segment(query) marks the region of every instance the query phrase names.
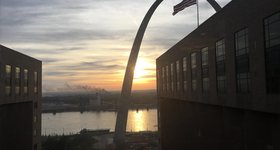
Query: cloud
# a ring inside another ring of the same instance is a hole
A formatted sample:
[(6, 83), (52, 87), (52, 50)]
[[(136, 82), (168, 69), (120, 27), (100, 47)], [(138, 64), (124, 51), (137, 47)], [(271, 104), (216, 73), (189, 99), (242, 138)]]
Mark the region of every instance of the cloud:
[(124, 70), (125, 66), (117, 64), (114, 64), (117, 62), (114, 60), (99, 60), (101, 61), (76, 62), (63, 64), (55, 62), (56, 65), (44, 66), (48, 68), (48, 70), (43, 72), (43, 74), (46, 78), (50, 79), (54, 79), (63, 78), (67, 79), (70, 81), (76, 81), (77, 78), (85, 77), (98, 78), (103, 77), (101, 78), (108, 77), (117, 76), (118, 73), (119, 75), (119, 70)]
[(72, 76), (76, 74), (72, 72), (67, 72), (59, 71), (61, 72), (57, 71), (53, 71), (55, 72), (50, 71), (49, 72), (45, 72), (44, 75), (49, 76), (67, 76), (65, 75), (70, 76)]
[[(75, 82), (75, 84), (90, 82), (90, 84), (98, 84), (99, 87), (114, 88), (120, 89), (122, 79), (125, 68), (133, 41), (139, 26), (146, 12), (155, 0), (142, 1), (144, 0), (84, 0), (82, 1), (72, 0), (0, 0), (0, 40), (1, 44), (43, 61), (43, 83), (49, 86), (58, 86), (67, 82)], [(145, 61), (150, 64), (150, 68), (145, 68), (151, 73), (142, 78), (154, 79), (155, 59), (164, 52), (196, 28), (196, 7), (192, 7), (188, 8), (174, 16), (171, 15), (173, 6), (181, 0), (174, 1), (163, 1), (161, 5), (154, 14), (147, 28), (141, 47), (139, 55), (139, 59), (145, 58)], [(200, 17), (201, 23), (215, 12), (208, 3), (200, 0)], [(231, 0), (216, 0), (223, 6)]]
[(44, 64), (51, 63), (59, 62), (59, 59), (49, 58), (43, 58), (41, 59), (40, 59)]
[(113, 63), (115, 62), (107, 61), (94, 61), (90, 62), (84, 62), (78, 63), (74, 65), (64, 66), (62, 67), (68, 70), (96, 70), (101, 71), (106, 70), (106, 71), (110, 70), (111, 71), (115, 71), (120, 69), (124, 69), (126, 67), (116, 64)]

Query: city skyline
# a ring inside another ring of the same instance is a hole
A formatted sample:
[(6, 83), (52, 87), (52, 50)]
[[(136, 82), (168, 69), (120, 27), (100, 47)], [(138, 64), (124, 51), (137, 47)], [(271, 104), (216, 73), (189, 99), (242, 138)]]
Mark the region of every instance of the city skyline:
[[(67, 84), (74, 85), (82, 85), (110, 90), (120, 90), (122, 84), (124, 71), (130, 51), (136, 32), (145, 13), (154, 1), (127, 1), (121, 0), (91, 1), (87, 0), (82, 2), (72, 1), (41, 1), (29, 0), (24, 2), (15, 0), (0, 0), (0, 38), (1, 44), (43, 61), (43, 92), (54, 91), (61, 89)], [(133, 89), (137, 90), (146, 89), (155, 89), (155, 59), (173, 45), (197, 27), (196, 20), (196, 7), (192, 6), (172, 17), (173, 6), (180, 2), (179, 0), (173, 0), (171, 1), (163, 1), (153, 16), (145, 34), (139, 55), (138, 62), (136, 68)], [(213, 8), (205, 1), (199, 0), (200, 16), (200, 22), (203, 22), (215, 12)], [(216, 0), (222, 7), (227, 4), (230, 0)]]

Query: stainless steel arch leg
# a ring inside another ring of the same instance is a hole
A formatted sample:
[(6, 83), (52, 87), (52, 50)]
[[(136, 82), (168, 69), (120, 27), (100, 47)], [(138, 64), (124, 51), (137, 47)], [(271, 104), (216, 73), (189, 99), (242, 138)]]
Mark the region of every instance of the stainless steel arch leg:
[(129, 58), (123, 82), (121, 94), (119, 104), (120, 108), (119, 106), (117, 117), (115, 129), (114, 141), (115, 145), (116, 143), (117, 149), (124, 149), (123, 147), (125, 143), (125, 137), (127, 121), (128, 109), (129, 105), (129, 101), (131, 94), (131, 90), (133, 81), (134, 71), (139, 51), (144, 34), (150, 19), (156, 9), (163, 0), (156, 0), (150, 8), (144, 18), (139, 28), (134, 41)]

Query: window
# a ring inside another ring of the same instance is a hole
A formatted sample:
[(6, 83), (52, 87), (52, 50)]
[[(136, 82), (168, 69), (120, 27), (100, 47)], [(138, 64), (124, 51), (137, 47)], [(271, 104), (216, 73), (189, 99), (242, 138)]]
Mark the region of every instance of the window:
[(33, 117), (33, 122), (36, 123), (37, 121), (37, 116), (35, 114)]
[(197, 80), (193, 79), (192, 82), (192, 91), (196, 91), (197, 87)]
[(267, 85), (266, 83), (268, 93), (280, 93), (280, 12), (277, 13), (269, 17), (264, 20), (265, 32), (265, 42), (266, 48), (265, 52), (266, 68), (266, 77)]
[(201, 75), (202, 73), (202, 90), (203, 92), (207, 92), (209, 89), (209, 65), (208, 58), (209, 60), (208, 51), (208, 47), (206, 47), (202, 49), (201, 52), (202, 70)]
[(224, 76), (218, 76), (217, 79), (217, 89), (219, 93), (225, 93), (226, 91), (226, 77)]
[(15, 93), (16, 95), (20, 95), (20, 91), (21, 79), (21, 75), (20, 77), (21, 71), (19, 67), (16, 67), (15, 70)]
[(183, 84), (184, 82), (183, 90), (186, 91), (187, 91), (187, 57), (183, 57)]
[(35, 127), (33, 131), (33, 136), (36, 136), (37, 134), (37, 129)]
[(38, 107), (38, 102), (34, 102), (33, 106), (34, 104), (33, 108), (34, 106), (35, 111)]
[(184, 91), (187, 91), (187, 81), (184, 81), (184, 85), (183, 88), (184, 86)]
[(271, 16), (266, 19), (265, 18), (264, 24), (265, 22), (265, 36), (266, 44), (266, 48), (270, 48), (275, 46), (279, 46), (280, 44), (280, 12), (277, 13)]
[(201, 52), (202, 62), (202, 66), (208, 66), (209, 62), (208, 64), (208, 47), (206, 47), (202, 49)]
[(197, 67), (197, 58), (195, 57), (197, 57), (195, 52), (191, 54), (191, 68), (193, 69)]
[[(160, 70), (157, 69), (156, 72), (156, 77), (157, 89), (160, 90), (161, 90), (161, 83), (162, 85), (161, 81)], [(35, 84), (34, 86), (34, 94), (35, 92)]]
[(171, 74), (170, 72), (171, 76), (171, 90), (173, 93), (174, 89), (174, 65), (175, 64), (171, 63), (171, 69), (170, 67)]
[(243, 93), (247, 92), (245, 93), (249, 92), (250, 78), (250, 74), (248, 73), (238, 73), (237, 76), (237, 86), (238, 92), (243, 92)]
[(196, 72), (197, 62), (196, 53), (192, 53), (191, 56), (191, 68), (192, 78), (195, 77), (196, 77)]
[(28, 81), (29, 83), (28, 78), (28, 70), (26, 69), (24, 69), (24, 94), (27, 95), (28, 93), (28, 83), (29, 85)]
[(12, 69), (11, 65), (5, 65), (5, 92), (6, 96), (11, 96), (11, 86), (12, 82), (11, 84), (12, 80), (11, 73)]
[(180, 89), (180, 62), (179, 61), (180, 60), (176, 61), (176, 79), (177, 85), (176, 83), (177, 87), (177, 91), (181, 90)]
[(170, 90), (169, 83), (169, 69), (167, 65), (166, 68), (166, 81), (167, 89), (165, 90), (169, 91)]
[(201, 50), (201, 54), (202, 66), (202, 76), (210, 76), (208, 75), (209, 73), (209, 67), (208, 56), (209, 58), (208, 53), (208, 48), (206, 48), (208, 47), (204, 48)]
[(183, 57), (183, 70), (184, 72), (187, 71), (187, 57)]
[(237, 32), (236, 34), (235, 32), (235, 52), (236, 56), (245, 55), (243, 54), (248, 54), (249, 50), (248, 52), (248, 28), (244, 28), (246, 29), (242, 29), (242, 30)]
[(225, 40), (223, 39), (221, 40), (216, 42), (216, 66), (217, 82), (217, 89), (218, 93), (225, 93), (226, 91), (226, 74), (225, 59)]
[(202, 79), (202, 88), (203, 92), (205, 92), (209, 91), (209, 86), (210, 82), (209, 84), (209, 79), (210, 78), (206, 77)]
[(38, 73), (36, 72), (34, 72), (34, 93), (38, 93)]
[(162, 67), (162, 91), (165, 91), (165, 69), (166, 68)]
[(216, 43), (216, 61), (224, 61), (225, 59), (225, 40), (223, 39), (217, 42)]
[(197, 57), (196, 52), (192, 53), (191, 54), (191, 77), (192, 81), (191, 79), (192, 84), (191, 82), (192, 87), (192, 91), (196, 91), (197, 87), (197, 81), (196, 79), (197, 75), (196, 77), (197, 71)]
[(225, 75), (226, 70), (225, 65), (225, 61), (218, 61), (220, 62), (216, 62), (216, 72), (218, 76), (220, 75), (224, 76), (222, 75)]
[(249, 56), (248, 37), (248, 28), (245, 28), (235, 33), (235, 52), (236, 66), (236, 70), (237, 88), (237, 92), (242, 93), (249, 93), (250, 91), (250, 77)]

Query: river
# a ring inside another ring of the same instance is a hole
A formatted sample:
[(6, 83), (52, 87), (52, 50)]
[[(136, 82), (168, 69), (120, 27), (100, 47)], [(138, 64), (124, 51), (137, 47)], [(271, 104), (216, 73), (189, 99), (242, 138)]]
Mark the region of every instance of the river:
[[(79, 132), (82, 128), (91, 129), (110, 129), (110, 131), (114, 131), (117, 114), (116, 112), (102, 111), (97, 112), (93, 111), (89, 112), (82, 112), (84, 113), (76, 112), (65, 112), (53, 114), (54, 113), (42, 113), (42, 135), (52, 135), (59, 134), (57, 135), (66, 134), (74, 134)], [(128, 114), (127, 131), (137, 132), (142, 131), (157, 131), (157, 109), (143, 109), (139, 110), (129, 110)]]

